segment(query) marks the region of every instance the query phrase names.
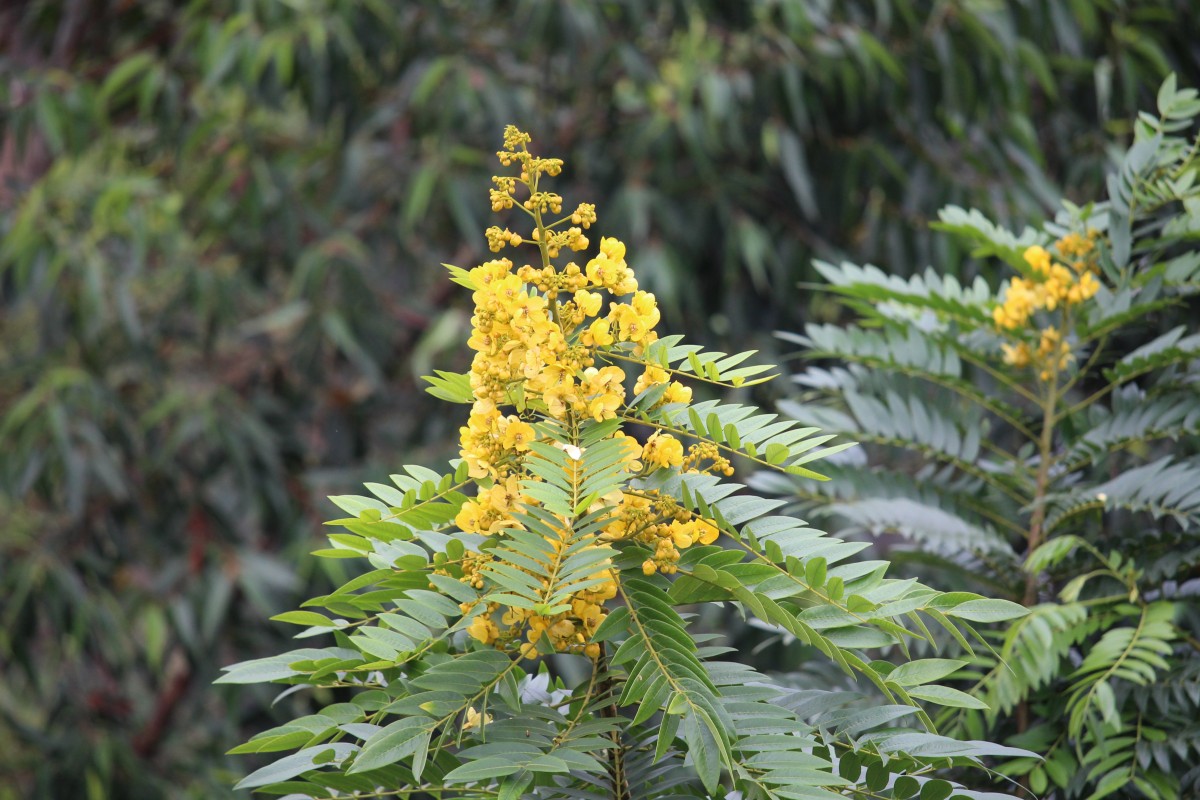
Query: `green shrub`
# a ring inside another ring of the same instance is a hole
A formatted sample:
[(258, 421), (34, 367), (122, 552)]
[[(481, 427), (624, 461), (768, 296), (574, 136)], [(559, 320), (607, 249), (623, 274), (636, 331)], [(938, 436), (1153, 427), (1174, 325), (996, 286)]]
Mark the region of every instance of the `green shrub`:
[[(870, 267), (819, 265), (831, 288), (860, 319), (849, 326), (810, 325), (798, 340), (812, 359), (838, 358), (844, 365), (811, 366), (795, 377), (806, 397), (785, 407), (790, 416), (872, 444), (870, 460), (832, 466), (830, 487), (797, 486), (804, 506), (865, 534), (898, 534), (917, 543), (910, 550), (884, 537), (892, 557), (939, 584), (994, 592), (1029, 606), (1031, 613), (995, 638), (996, 652), (979, 654), (957, 675), (990, 710), (956, 710), (942, 715), (948, 730), (1029, 748), (1046, 759), (1013, 759), (1001, 771), (1021, 778), (1038, 794), (1167, 798), (1196, 793), (1200, 752), (1200, 616), (1196, 610), (1200, 517), (1200, 344), (1194, 295), (1200, 284), (1200, 142), (1195, 131), (1200, 104), (1195, 90), (1177, 90), (1173, 76), (1158, 94), (1158, 113), (1139, 116), (1134, 142), (1109, 180), (1109, 200), (1081, 207), (1069, 204), (1041, 229), (1009, 233), (974, 211), (946, 208), (939, 227), (970, 242), (978, 257), (997, 259), (1018, 273), (997, 293), (981, 278), (963, 283), (930, 270), (905, 281)], [(758, 483), (788, 490), (779, 480), (765, 478)]]
[[(461, 433), (462, 457), (446, 475), (410, 465), (389, 484), (367, 483), (372, 495), (332, 498), (348, 514), (319, 557), (367, 559), (373, 568), (278, 620), (303, 626), (301, 637), (332, 637), (332, 643), (234, 665), (219, 683), (279, 682), (315, 698), (314, 712), (256, 736), (234, 752), (297, 751), (262, 766), (239, 784), (296, 797), (437, 795), (564, 798), (707, 796), (736, 790), (745, 798), (816, 798), (892, 787), (893, 796), (948, 796), (954, 788), (936, 770), (992, 755), (1033, 753), (936, 735), (931, 717), (937, 707), (982, 708), (981, 702), (938, 682), (966, 660), (905, 657), (911, 641), (932, 642), (931, 625), (966, 649), (970, 621), (991, 622), (1021, 616), (1022, 606), (969, 593), (943, 594), (912, 581), (886, 579), (887, 562), (848, 560), (860, 549), (774, 512), (780, 503), (753, 496), (727, 480), (734, 456), (808, 480), (823, 478), (807, 466), (850, 446), (743, 405), (693, 400), (688, 382), (730, 388), (766, 380), (770, 367), (744, 365), (750, 355), (711, 352), (653, 332), (660, 316), (654, 295), (640, 289), (620, 241), (606, 237), (583, 267), (566, 259), (591, 246), (584, 232), (597, 217), (589, 203), (564, 213), (563, 198), (546, 187), (563, 162), (528, 153), (529, 136), (509, 126), (499, 158), (519, 174), (493, 178), (492, 209), (524, 211), (533, 230), (491, 227), (486, 235), (494, 250), (531, 245), (538, 253), (533, 266), (498, 257), (469, 271), (450, 266), (454, 281), (474, 291), (471, 373), (440, 372), (430, 380), (433, 395), (472, 408)], [(730, 660), (718, 637), (689, 630), (689, 606), (724, 602), (809, 644), (873, 693), (796, 689)], [(901, 663), (869, 657), (882, 649)], [(641, 443), (626, 431), (651, 432)]]

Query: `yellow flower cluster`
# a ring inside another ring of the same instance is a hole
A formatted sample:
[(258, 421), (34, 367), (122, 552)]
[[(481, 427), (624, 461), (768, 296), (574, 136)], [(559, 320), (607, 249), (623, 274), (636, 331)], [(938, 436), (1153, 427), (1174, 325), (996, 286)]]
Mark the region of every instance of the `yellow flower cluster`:
[(1056, 248), (1062, 258), (1072, 260), (1072, 265), (1077, 272), (1095, 268), (1094, 262), (1085, 262), (1095, 253), (1095, 243), (1099, 236), (1097, 229), (1088, 228), (1083, 235), (1073, 231), (1067, 234), (1056, 243)]
[(1042, 331), (1038, 347), (1034, 355), (1034, 361), (1042, 367), (1039, 375), (1044, 382), (1051, 379), (1053, 373), (1065, 369), (1073, 357), (1068, 343), (1064, 341), (1060, 332), (1055, 327), (1051, 326)]
[(716, 523), (679, 507), (674, 499), (653, 493), (623, 493), (614, 510), (614, 521), (603, 529), (602, 538), (608, 541), (635, 541), (650, 548), (654, 553), (642, 563), (643, 574), (650, 575), (660, 572), (670, 574), (676, 573), (681, 551), (697, 543), (704, 545), (710, 544), (718, 538), (719, 530)]
[[(1020, 332), (1037, 311), (1061, 311), (1067, 320), (1070, 308), (1091, 299), (1101, 287), (1095, 275), (1098, 270), (1095, 258), (1097, 231), (1089, 228), (1085, 234), (1070, 233), (1053, 244), (1061, 261), (1066, 261), (1070, 266), (1055, 261), (1049, 250), (1037, 245), (1027, 248), (1022, 256), (1031, 269), (1031, 278), (1013, 278), (1006, 289), (1003, 302), (993, 309), (993, 321), (1002, 332)], [(1069, 344), (1054, 326), (1042, 329), (1038, 346), (1034, 349), (1025, 341), (1001, 344), (1003, 362), (1020, 369), (1034, 364), (1042, 381), (1048, 381), (1059, 371), (1065, 369), (1073, 357)]]
[[(679, 507), (673, 498), (661, 495), (652, 490), (638, 493), (622, 492), (612, 497), (601, 498), (595, 509), (606, 505), (613, 507), (613, 521), (602, 529), (601, 537), (606, 541), (636, 541), (654, 551), (641, 565), (645, 575), (657, 573), (672, 574), (676, 572), (681, 550), (698, 543), (708, 545), (719, 537), (719, 528), (716, 522)], [(715, 445), (704, 443), (693, 445), (685, 451), (681, 441), (662, 431), (653, 434), (643, 446), (627, 436), (629, 465), (632, 470), (674, 468), (693, 473), (714, 472), (730, 475), (733, 471), (730, 461), (720, 455)]]
[[(1074, 271), (1060, 263), (1055, 263), (1047, 250), (1037, 245), (1025, 249), (1024, 258), (1031, 268), (1035, 279), (1014, 278), (1010, 281), (1004, 301), (993, 310), (993, 320), (1001, 329), (1012, 330), (1024, 325), (1035, 311), (1043, 309), (1053, 311), (1061, 305), (1074, 305), (1092, 298), (1100, 288), (1094, 272), (1094, 262), (1081, 257), (1071, 262)], [(1073, 235), (1058, 241), (1056, 246), (1060, 253), (1080, 254), (1081, 242), (1090, 246), (1092, 240)], [(1091, 246), (1082, 255), (1092, 252)]]
[[(536, 480), (523, 464), (539, 434), (535, 421), (540, 414), (572, 431), (589, 420), (600, 422), (618, 417), (626, 403), (626, 373), (621, 367), (597, 361), (637, 360), (655, 340), (660, 314), (653, 294), (640, 290), (622, 242), (602, 236), (597, 254), (583, 264), (554, 265), (561, 251), (581, 252), (591, 245), (583, 232), (596, 222), (595, 206), (584, 203), (556, 222), (547, 222), (542, 215), (561, 213), (562, 197), (539, 188), (540, 177), (561, 172), (562, 160), (536, 157), (528, 152), (529, 136), (509, 125), (499, 157), (503, 166), (519, 165), (520, 176), (495, 176), (490, 200), (493, 210), (523, 209), (535, 225), (529, 237), (495, 225), (486, 230), (490, 251), (523, 245), (536, 246), (541, 264), (516, 267), (508, 257), (488, 261), (469, 271), (475, 307), (468, 345), (474, 352), (469, 379), (475, 399), (466, 425), (460, 429), (461, 454), (481, 490), (462, 506), (454, 522), (464, 532), (493, 537), (522, 526), (512, 514), (537, 502), (522, 492), (522, 483)], [(592, 576), (593, 584), (571, 595), (570, 610), (552, 615), (491, 603), (476, 613), (467, 631), (475, 640), (533, 657), (543, 642), (561, 652), (578, 652), (596, 658), (600, 647), (589, 639), (605, 617), (604, 603), (617, 595), (617, 575), (607, 567)], [(621, 491), (594, 501), (591, 511), (610, 508), (611, 520), (598, 535), (598, 542), (633, 541), (652, 550), (642, 571), (673, 573), (683, 548), (716, 540), (718, 525), (680, 508), (669, 498)], [(624, 466), (630, 477), (662, 468), (731, 473), (731, 465), (711, 446), (698, 445), (688, 448), (666, 432), (655, 433), (644, 445), (618, 431), (627, 444)], [(635, 395), (661, 385), (660, 404), (689, 402), (693, 393), (662, 367), (645, 363), (634, 387)], [(470, 552), (440, 571), (483, 589), (492, 555)], [(572, 534), (568, 519), (563, 521), (553, 550), (563, 553)], [(582, 454), (573, 445), (559, 445), (576, 459)], [(465, 604), (464, 613), (476, 611), (473, 604)]]
[(661, 367), (648, 363), (634, 385), (634, 394), (637, 395), (655, 386), (668, 384), (661, 401), (666, 404), (677, 403), (689, 403), (692, 398), (692, 389), (678, 382), (670, 382), (668, 373)]
[(1001, 344), (1003, 361), (1007, 364), (1019, 368), (1027, 367), (1031, 362), (1032, 358), (1030, 348), (1026, 342), (1019, 342), (1014, 345), (1006, 343)]

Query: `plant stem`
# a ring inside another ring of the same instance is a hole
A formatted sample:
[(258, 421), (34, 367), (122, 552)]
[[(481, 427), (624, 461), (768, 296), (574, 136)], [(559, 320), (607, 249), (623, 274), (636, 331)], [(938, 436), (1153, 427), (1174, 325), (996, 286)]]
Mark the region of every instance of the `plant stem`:
[[(1043, 526), (1045, 519), (1045, 501), (1049, 480), (1049, 471), (1051, 466), (1055, 412), (1058, 396), (1058, 370), (1054, 369), (1045, 394), (1042, 399), (1043, 420), (1039, 443), (1039, 461), (1028, 541), (1027, 553), (1032, 553), (1042, 543), (1044, 535)], [(1037, 598), (1037, 574), (1030, 573), (1026, 575), (1023, 603), (1028, 607), (1033, 605)]]
[[(619, 729), (611, 732), (613, 746), (609, 753), (609, 768), (613, 800), (628, 800), (631, 796), (625, 773), (623, 748)], [(603, 697), (607, 696), (608, 701), (601, 709), (601, 715), (606, 718), (614, 719), (619, 716), (616, 693), (609, 670), (607, 649), (606, 644), (600, 643), (601, 650), (593, 668), (602, 673), (599, 695)]]
[[(540, 203), (537, 202), (538, 171), (534, 170), (530, 178), (529, 187), (531, 198), (534, 202), (532, 210), (532, 216), (536, 226), (537, 236), (537, 244), (544, 269), (548, 269), (551, 265), (548, 242), (549, 229), (545, 226), (542, 216)], [(565, 337), (567, 333), (560, 317), (557, 296), (547, 296), (549, 308), (553, 319)]]

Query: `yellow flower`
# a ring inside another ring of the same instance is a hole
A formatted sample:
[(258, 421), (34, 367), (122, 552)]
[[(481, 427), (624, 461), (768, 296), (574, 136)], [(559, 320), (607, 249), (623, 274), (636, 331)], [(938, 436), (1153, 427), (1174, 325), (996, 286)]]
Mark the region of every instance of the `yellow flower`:
[(1048, 274), (1050, 269), (1051, 259), (1050, 254), (1041, 246), (1035, 245), (1026, 249), (1023, 255), (1026, 262), (1032, 267), (1035, 272), (1042, 274)]
[(476, 400), (469, 417), (467, 426), (460, 428), (461, 455), (468, 464), (470, 477), (479, 478), (487, 477), (496, 472), (493, 463), (497, 454), (496, 442), (494, 434), (500, 415), (494, 403), (487, 399)]
[(579, 393), (583, 400), (587, 414), (598, 422), (615, 417), (615, 413), (624, 400), (625, 392), (623, 384), (626, 375), (619, 367), (611, 366), (600, 369), (592, 368), (585, 370)]
[(690, 529), (679, 523), (673, 523), (671, 526), (671, 539), (676, 548), (681, 549), (685, 549), (691, 546), (693, 542)]
[(687, 403), (691, 401), (692, 397), (692, 388), (676, 381), (671, 382), (663, 396), (662, 401), (667, 404), (678, 403)]
[(1013, 278), (1006, 289), (1004, 302), (993, 310), (993, 319), (1000, 328), (1011, 329), (1024, 325), (1033, 312), (1039, 308), (1043, 307), (1044, 299), (1033, 283), (1021, 278)]
[[(515, 151), (532, 142), (531, 136), (527, 133), (523, 132), (514, 125), (510, 124), (505, 126), (503, 134), (503, 144), (506, 151)], [(508, 164), (503, 160), (507, 157), (512, 157), (502, 151), (498, 155), (503, 163)]]
[(623, 265), (626, 253), (626, 246), (620, 241), (613, 237), (602, 237), (600, 244), (601, 253), (611, 261), (619, 263)]
[(602, 614), (602, 608), (595, 603), (582, 599), (577, 598), (572, 600), (571, 605), (571, 611), (573, 615), (579, 619), (587, 626), (590, 622), (599, 618)]
[[(515, 475), (511, 475), (505, 479), (496, 481), (488, 491), (486, 495), (488, 504), (494, 511), (506, 514), (514, 510), (519, 502), (526, 500), (521, 495), (519, 478)], [(508, 520), (513, 525), (517, 524), (513, 521)]]
[(546, 406), (549, 414), (556, 419), (564, 419), (577, 401), (574, 384), (567, 378), (565, 382), (546, 389), (542, 395), (542, 399)]
[(615, 238), (603, 237), (600, 244), (601, 252), (586, 265), (586, 275), (593, 285), (606, 289), (618, 296), (637, 290), (637, 282), (624, 260), (626, 251), (625, 245)]
[(1059, 302), (1068, 299), (1071, 286), (1073, 285), (1073, 275), (1067, 268), (1055, 263), (1048, 270), (1047, 279), (1042, 285), (1043, 304), (1049, 310), (1054, 310)]
[(1042, 330), (1038, 348), (1038, 356), (1043, 358), (1050, 354), (1061, 341), (1061, 335), (1057, 329), (1053, 326), (1049, 326)]
[[(614, 286), (620, 278), (619, 265), (602, 253), (588, 262), (585, 268), (587, 277), (595, 286), (608, 289)], [(609, 240), (602, 238), (602, 248), (604, 242)]]
[(588, 328), (586, 332), (588, 341), (583, 343), (596, 346), (605, 346), (612, 345), (615, 340), (612, 334), (611, 325), (607, 319), (596, 319)]
[(468, 635), (484, 644), (490, 644), (498, 637), (499, 633), (498, 627), (488, 614), (484, 613), (476, 617), (467, 628)]
[(512, 268), (512, 262), (506, 258), (486, 262), (471, 270), (469, 274), (476, 287), (479, 287), (474, 296), (475, 301), (488, 297), (486, 293), (494, 283), (502, 280), (509, 275)]
[(493, 212), (499, 212), (513, 207), (514, 202), (512, 196), (503, 191), (495, 189), (489, 190), (491, 207)]
[[(1085, 257), (1093, 251), (1095, 245), (1092, 238), (1083, 236), (1078, 233), (1073, 232), (1067, 234), (1056, 243), (1057, 250), (1064, 258)], [(1096, 231), (1089, 231), (1090, 235)]]
[(462, 531), (470, 533), (476, 533), (480, 532), (481, 510), (480, 504), (473, 500), (467, 500), (460, 508), (455, 518), (455, 523)]
[(1069, 343), (1063, 340), (1062, 335), (1055, 327), (1051, 326), (1042, 331), (1036, 354), (1036, 359), (1043, 368), (1040, 373), (1040, 378), (1045, 381), (1049, 381), (1055, 373), (1065, 369), (1074, 357), (1071, 351)]
[(564, 243), (572, 250), (578, 252), (586, 249), (590, 243), (587, 237), (584, 235), (579, 227), (571, 227), (563, 235)]
[(1025, 342), (1021, 342), (1014, 346), (1006, 343), (1001, 345), (1003, 354), (1003, 359), (1004, 363), (1020, 368), (1027, 366), (1030, 362), (1031, 354), (1028, 346)]
[(529, 443), (536, 438), (536, 433), (532, 426), (514, 417), (509, 417), (510, 420), (504, 428), (502, 443), (506, 449), (521, 451), (528, 451)]
[(650, 387), (662, 384), (667, 383), (669, 379), (669, 375), (666, 370), (656, 365), (651, 364), (647, 364), (635, 384), (634, 393), (636, 395), (640, 394)]
[(658, 432), (650, 437), (643, 448), (642, 459), (653, 468), (674, 467), (679, 466), (683, 460), (683, 446), (679, 441), (669, 434)]
[(463, 532), (487, 535), (509, 528), (521, 528), (522, 526), (509, 516), (515, 502), (522, 499), (519, 490), (519, 479), (514, 475), (498, 481), (489, 489), (480, 491), (476, 498), (465, 501), (456, 515), (455, 523)]
[(519, 625), (528, 617), (531, 612), (520, 608), (510, 607), (501, 615), (501, 622), (508, 626)]
[(717, 525), (709, 520), (698, 520), (693, 523), (696, 530), (695, 537), (697, 541), (704, 545), (712, 544), (719, 537), (720, 531)]
[(595, 223), (597, 218), (594, 204), (580, 203), (572, 215), (571, 220), (573, 224), (580, 225), (585, 229), (589, 228), (591, 224)]
[(639, 460), (641, 458), (643, 449), (640, 443), (633, 437), (620, 431), (613, 437), (616, 439), (621, 439), (624, 447), (625, 453), (624, 460), (630, 470), (636, 471), (640, 471), (641, 467)]
[(602, 295), (582, 289), (575, 292), (574, 297), (574, 301), (587, 317), (592, 317), (599, 313), (602, 303)]
[(462, 726), (462, 731), (468, 731), (489, 724), (494, 720), (491, 714), (481, 714), (472, 707), (466, 710), (465, 720)]
[(608, 318), (617, 324), (619, 340), (637, 343), (647, 340), (660, 318), (660, 313), (656, 305), (654, 295), (643, 291), (638, 291), (630, 304), (614, 304)]
[(1067, 299), (1071, 303), (1079, 303), (1087, 300), (1094, 296), (1100, 287), (1099, 283), (1092, 272), (1084, 272), (1080, 277), (1078, 282), (1070, 287)]
[(506, 228), (502, 229), (497, 226), (491, 226), (485, 231), (485, 235), (488, 241), (489, 249), (493, 252), (498, 252), (506, 246), (516, 246), (522, 243), (522, 237), (517, 233), (511, 231)]

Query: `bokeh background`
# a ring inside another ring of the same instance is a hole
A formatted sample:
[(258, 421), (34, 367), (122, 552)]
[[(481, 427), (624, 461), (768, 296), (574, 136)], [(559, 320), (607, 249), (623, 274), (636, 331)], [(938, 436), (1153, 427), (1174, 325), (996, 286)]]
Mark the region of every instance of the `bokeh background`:
[(569, 203), (596, 202), (600, 233), (625, 239), (643, 286), (658, 294), (668, 329), (718, 349), (759, 347), (771, 361), (793, 349), (771, 334), (834, 313), (812, 283), (811, 259), (869, 261), (901, 276), (930, 265), (961, 275), (980, 268), (927, 225), (945, 203), (972, 206), (1011, 226), (1035, 222), (1059, 202), (1103, 197), (1102, 173), (1168, 72), (1200, 86), (1200, 44), (1194, 0), (680, 0), (646, 3), (635, 0), (0, 0), (0, 798), (222, 798), (248, 763), (222, 754), (271, 720), (273, 693), (210, 685), (221, 665), (284, 650), (288, 628), (266, 620), (338, 580), (337, 565), (308, 558), (333, 510), (323, 499), (413, 462), (434, 465), (454, 455), (458, 416), (422, 392), (419, 376), (436, 369), (465, 369), (469, 297), (445, 280), (442, 261), (468, 267), (486, 258), (487, 190), (502, 127), (510, 121), (531, 132), (541, 152), (567, 159), (558, 187)]

